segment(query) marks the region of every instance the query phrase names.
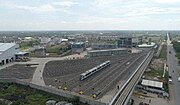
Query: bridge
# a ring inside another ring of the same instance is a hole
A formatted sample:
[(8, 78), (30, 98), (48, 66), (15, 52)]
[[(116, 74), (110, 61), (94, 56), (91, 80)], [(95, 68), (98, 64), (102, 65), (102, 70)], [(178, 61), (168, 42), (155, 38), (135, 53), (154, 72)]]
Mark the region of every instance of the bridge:
[(154, 51), (150, 51), (147, 55), (145, 59), (143, 61), (135, 71), (132, 75), (122, 87), (115, 95), (109, 103), (106, 104), (108, 105), (127, 105), (135, 87), (141, 78), (148, 65), (153, 57), (154, 53)]

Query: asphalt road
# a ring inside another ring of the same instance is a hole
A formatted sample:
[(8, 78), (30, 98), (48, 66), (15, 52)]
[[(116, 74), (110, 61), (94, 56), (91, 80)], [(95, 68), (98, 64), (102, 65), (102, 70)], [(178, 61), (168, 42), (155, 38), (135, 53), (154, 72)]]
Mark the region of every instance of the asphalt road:
[[(179, 105), (180, 103), (180, 97), (179, 99), (180, 95), (180, 81), (179, 83), (177, 79), (180, 75), (180, 66), (178, 66), (178, 61), (176, 57), (175, 56), (175, 52), (171, 44), (170, 45), (170, 40), (167, 40), (167, 45), (168, 43), (167, 48), (168, 55), (167, 53), (167, 58), (168, 62), (167, 60), (168, 65), (169, 75), (173, 76), (172, 77), (173, 82), (170, 86), (170, 101), (172, 104), (173, 105)], [(171, 54), (168, 52), (171, 51)], [(174, 69), (174, 73), (173, 71)]]

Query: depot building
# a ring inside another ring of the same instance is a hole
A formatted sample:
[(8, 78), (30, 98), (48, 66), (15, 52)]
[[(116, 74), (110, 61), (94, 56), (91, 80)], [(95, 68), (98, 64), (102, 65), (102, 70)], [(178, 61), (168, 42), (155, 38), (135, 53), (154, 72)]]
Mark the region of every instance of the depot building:
[(19, 50), (19, 45), (14, 43), (0, 43), (0, 65), (2, 65), (15, 61), (16, 57), (15, 54), (19, 52), (20, 48)]

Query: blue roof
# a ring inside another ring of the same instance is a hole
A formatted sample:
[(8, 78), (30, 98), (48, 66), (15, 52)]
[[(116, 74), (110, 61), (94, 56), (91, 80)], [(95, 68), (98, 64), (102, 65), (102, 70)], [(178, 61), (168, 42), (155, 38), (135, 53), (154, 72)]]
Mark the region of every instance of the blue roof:
[(15, 43), (0, 43), (0, 51), (2, 52), (7, 50), (12, 47), (16, 45)]

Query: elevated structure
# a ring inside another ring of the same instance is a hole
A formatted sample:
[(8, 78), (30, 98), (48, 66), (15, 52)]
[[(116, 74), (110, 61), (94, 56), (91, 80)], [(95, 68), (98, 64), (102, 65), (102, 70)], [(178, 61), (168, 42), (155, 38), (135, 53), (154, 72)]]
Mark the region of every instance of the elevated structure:
[(111, 101), (110, 101), (109, 105), (127, 105), (129, 101), (130, 97), (132, 94), (135, 87), (141, 78), (144, 72), (151, 60), (153, 56), (154, 52), (154, 51), (150, 52), (149, 52), (146, 57), (143, 61), (135, 71), (126, 82), (119, 90), (115, 95)]
[(0, 43), (0, 64), (3, 65), (10, 62), (14, 61), (16, 59), (15, 55), (18, 51), (19, 53), (19, 45), (14, 43)]

